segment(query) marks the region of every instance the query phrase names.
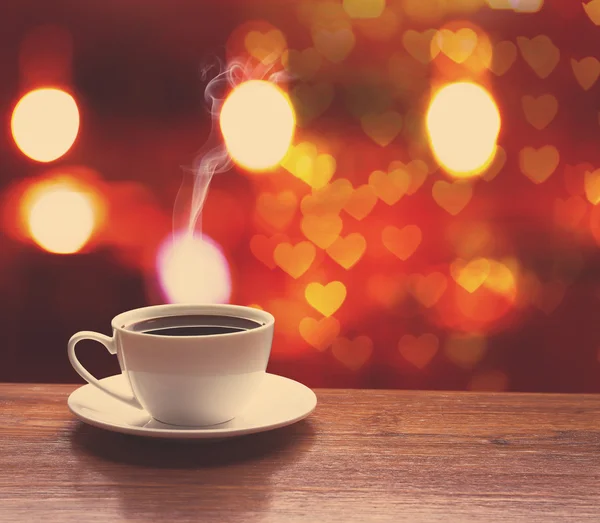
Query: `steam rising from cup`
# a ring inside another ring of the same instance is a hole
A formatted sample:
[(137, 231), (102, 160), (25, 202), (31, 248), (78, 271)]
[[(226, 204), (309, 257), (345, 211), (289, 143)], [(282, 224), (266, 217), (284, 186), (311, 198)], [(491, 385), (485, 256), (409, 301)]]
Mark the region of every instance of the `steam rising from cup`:
[[(184, 230), (192, 236), (200, 217), (207, 194), (210, 182), (214, 174), (224, 172), (230, 169), (232, 161), (219, 134), (217, 127), (218, 118), (226, 90), (237, 84), (236, 75), (244, 74), (240, 63), (234, 63), (210, 80), (206, 87), (204, 95), (211, 118), (211, 128), (209, 136), (203, 147), (197, 155), (191, 167), (184, 167), (184, 179), (175, 201), (173, 219), (173, 227), (174, 233)], [(202, 77), (204, 81), (214, 66), (206, 66), (202, 71)]]
[[(287, 153), (293, 139), (295, 128), (295, 114), (289, 98), (276, 84), (283, 77), (281, 72), (271, 74), (265, 79), (271, 66), (251, 70), (248, 66), (236, 60), (210, 80), (205, 91), (205, 99), (211, 115), (211, 129), (208, 139), (190, 168), (184, 168), (184, 179), (176, 199), (173, 217), (174, 234), (184, 231), (191, 236), (201, 227), (201, 214), (213, 175), (230, 169), (234, 161), (246, 170), (262, 171), (275, 169)], [(213, 67), (206, 67), (202, 72), (205, 79)]]

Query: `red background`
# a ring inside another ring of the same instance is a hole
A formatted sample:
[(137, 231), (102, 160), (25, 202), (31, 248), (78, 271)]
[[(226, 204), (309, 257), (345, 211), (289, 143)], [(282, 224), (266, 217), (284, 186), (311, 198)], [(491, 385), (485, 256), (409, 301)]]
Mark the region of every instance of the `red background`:
[[(284, 169), (268, 175), (251, 175), (238, 168), (214, 178), (202, 220), (204, 231), (222, 246), (233, 271), (232, 303), (257, 304), (277, 314), (277, 331), (269, 370), (316, 386), (582, 392), (600, 392), (599, 334), (596, 318), (600, 297), (597, 212), (584, 193), (584, 172), (598, 165), (598, 84), (584, 91), (572, 72), (571, 60), (595, 55), (600, 43), (600, 31), (578, 2), (547, 0), (540, 13), (524, 14), (482, 8), (472, 13), (440, 11), (426, 20), (410, 16), (403, 2), (387, 2), (401, 23), (388, 39), (374, 41), (351, 19), (356, 43), (341, 63), (325, 62), (307, 85), (330, 84), (335, 95), (323, 113), (298, 129), (296, 141), (312, 140), (336, 159), (337, 167), (331, 182), (344, 177), (356, 187), (367, 183), (373, 170), (387, 170), (390, 162), (421, 159), (433, 167), (420, 191), (391, 206), (379, 200), (369, 217), (359, 221), (343, 214), (343, 235), (358, 232), (366, 239), (367, 249), (355, 267), (345, 270), (320, 249), (310, 270), (297, 279), (260, 261), (250, 247), (253, 237), (283, 232), (294, 245), (303, 240), (300, 208), (282, 232), (261, 220), (256, 205), (262, 195), (293, 191), (299, 203), (312, 189)], [(4, 2), (0, 19), (0, 107), (4, 120), (0, 142), (0, 193), (4, 218), (0, 238), (0, 330), (2, 337), (0, 381), (70, 382), (77, 379), (66, 358), (66, 342), (71, 334), (82, 329), (108, 332), (111, 317), (125, 309), (162, 302), (152, 270), (157, 246), (170, 232), (173, 203), (182, 179), (180, 165), (189, 163), (206, 138), (210, 124), (204, 103), (200, 66), (213, 56), (232, 58), (242, 52), (239, 35), (276, 28), (284, 34), (289, 48), (301, 50), (312, 45), (311, 32), (299, 12), (317, 12), (316, 2), (303, 9), (297, 2), (204, 2), (182, 1)], [(508, 159), (494, 180), (473, 182), (474, 195), (463, 211), (452, 217), (431, 198), (434, 182), (451, 179), (441, 170), (434, 169), (421, 132), (406, 124), (423, 118), (431, 85), (468, 77), (487, 86), (497, 102), (503, 121), (499, 142)], [(81, 253), (65, 257), (49, 254), (15, 234), (14, 217), (20, 186), (51, 172), (66, 172), (96, 185), (110, 203), (106, 229)], [(560, 51), (560, 61), (546, 79), (537, 76), (520, 53), (506, 74), (472, 73), (443, 56), (424, 66), (413, 59), (402, 44), (405, 31), (440, 28), (449, 22), (454, 30), (472, 23), (494, 43), (545, 34)], [(77, 142), (65, 156), (50, 165), (35, 163), (19, 152), (10, 135), (10, 115), (17, 100), (28, 90), (48, 83), (64, 87), (75, 95), (83, 117)], [(453, 280), (449, 266), (458, 256), (455, 238), (467, 238), (472, 227), (483, 224), (494, 243), (472, 251), (473, 256), (517, 259), (521, 275), (533, 275), (539, 284), (536, 293), (527, 289), (526, 277), (517, 278), (519, 307), (484, 290), (468, 293)], [(341, 281), (347, 289), (346, 299), (334, 316), (340, 323), (338, 350), (313, 348), (301, 336), (297, 327), (305, 317), (324, 318), (304, 298), (308, 283)], [(379, 277), (383, 287), (436, 271), (446, 275), (447, 288), (435, 307), (425, 307), (409, 293), (384, 306), (367, 289)], [(35, 30), (51, 24), (70, 36), (72, 58), (65, 47), (66, 69), (47, 68), (43, 52), (33, 68), (23, 69), (23, 41)], [(360, 125), (360, 107), (395, 110), (405, 118), (402, 132), (386, 147), (374, 142)], [(560, 163), (545, 183), (535, 184), (519, 170), (520, 149), (552, 145), (560, 152)], [(419, 226), (423, 239), (414, 254), (402, 262), (381, 244), (381, 232), (387, 225), (402, 227), (411, 224)], [(540, 131), (524, 118), (522, 96), (555, 95), (559, 106), (555, 119)], [(486, 343), (481, 355), (460, 366), (447, 347), (453, 335), (475, 332)], [(397, 347), (402, 337), (434, 335), (438, 343), (428, 362), (417, 365), (419, 346), (408, 360)], [(91, 343), (81, 347), (82, 361), (105, 376), (118, 370), (110, 356)], [(398, 90), (388, 78), (389, 59), (398, 52), (407, 88)], [(372, 351), (358, 367), (353, 364), (363, 335), (372, 343)], [(462, 298), (479, 312), (474, 320), (457, 311)]]

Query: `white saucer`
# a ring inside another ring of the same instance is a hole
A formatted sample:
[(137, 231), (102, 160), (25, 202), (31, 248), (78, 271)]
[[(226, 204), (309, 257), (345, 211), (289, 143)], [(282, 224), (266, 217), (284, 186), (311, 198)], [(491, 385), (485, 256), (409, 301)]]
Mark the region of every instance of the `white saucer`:
[[(88, 384), (77, 389), (68, 397), (68, 405), (71, 412), (85, 423), (112, 431), (149, 437), (185, 439), (218, 439), (246, 435), (287, 426), (305, 418), (313, 411), (317, 403), (316, 394), (306, 386), (291, 379), (267, 373), (252, 402), (241, 415), (225, 423), (201, 428), (179, 427), (162, 423), (155, 420), (146, 412), (137, 409), (115, 399), (93, 386)], [(121, 374), (99, 380), (112, 389), (130, 393), (130, 387), (125, 376)]]

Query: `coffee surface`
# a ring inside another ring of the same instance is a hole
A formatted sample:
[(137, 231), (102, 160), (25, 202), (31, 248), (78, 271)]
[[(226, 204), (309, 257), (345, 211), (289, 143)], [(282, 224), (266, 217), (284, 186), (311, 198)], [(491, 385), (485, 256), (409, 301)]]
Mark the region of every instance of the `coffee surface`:
[(226, 334), (245, 331), (259, 327), (264, 324), (249, 319), (235, 316), (215, 315), (183, 315), (179, 316), (171, 316), (148, 319), (130, 325), (126, 327), (128, 330), (141, 333), (164, 336), (200, 336)]

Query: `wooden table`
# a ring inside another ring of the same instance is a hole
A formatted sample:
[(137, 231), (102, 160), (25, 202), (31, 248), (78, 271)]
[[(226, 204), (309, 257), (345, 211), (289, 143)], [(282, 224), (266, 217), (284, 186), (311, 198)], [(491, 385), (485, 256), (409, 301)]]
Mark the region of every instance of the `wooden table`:
[(600, 396), (582, 395), (492, 394), (354, 390), (318, 390), (319, 406), (310, 418), (293, 426), (267, 433), (214, 443), (192, 443), (145, 439), (105, 431), (79, 423), (67, 409), (66, 400), (75, 385), (32, 385), (0, 384), (0, 521), (17, 522), (97, 521), (308, 522), (433, 521), (572, 522), (600, 521)]

